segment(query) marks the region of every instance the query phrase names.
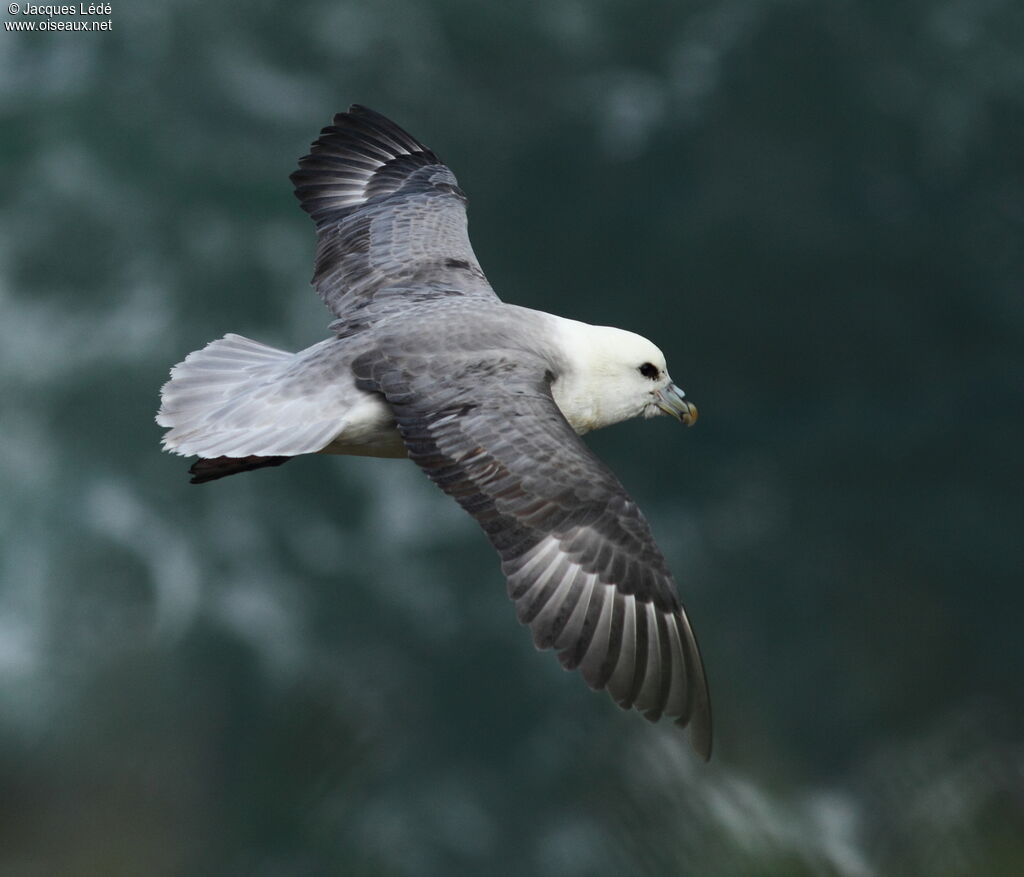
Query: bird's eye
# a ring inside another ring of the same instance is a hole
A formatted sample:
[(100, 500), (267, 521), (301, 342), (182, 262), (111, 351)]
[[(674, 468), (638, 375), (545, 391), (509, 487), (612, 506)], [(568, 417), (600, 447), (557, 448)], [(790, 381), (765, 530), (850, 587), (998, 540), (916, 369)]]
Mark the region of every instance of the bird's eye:
[(659, 375), (659, 370), (656, 366), (649, 362), (646, 362), (639, 367), (640, 373), (646, 378), (653, 380), (657, 379)]

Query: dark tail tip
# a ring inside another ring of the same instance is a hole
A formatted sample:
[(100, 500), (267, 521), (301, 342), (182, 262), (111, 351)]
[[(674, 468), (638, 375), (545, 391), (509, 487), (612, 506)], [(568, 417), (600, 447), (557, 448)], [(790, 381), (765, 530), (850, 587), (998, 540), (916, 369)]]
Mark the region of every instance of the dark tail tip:
[(246, 457), (237, 458), (225, 456), (213, 458), (202, 458), (198, 460), (190, 467), (189, 471), (192, 476), (191, 483), (200, 484), (238, 473), (266, 467), (280, 466), (292, 458), (288, 456), (263, 456), (251, 455)]

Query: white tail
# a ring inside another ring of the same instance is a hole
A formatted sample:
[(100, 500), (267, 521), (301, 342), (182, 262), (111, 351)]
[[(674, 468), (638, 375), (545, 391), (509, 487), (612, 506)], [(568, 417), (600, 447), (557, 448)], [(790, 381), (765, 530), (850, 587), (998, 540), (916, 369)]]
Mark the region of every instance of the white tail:
[(325, 406), (322, 399), (303, 391), (301, 377), (289, 378), (288, 371), (298, 357), (311, 353), (292, 354), (231, 333), (190, 354), (171, 370), (171, 379), (161, 390), (161, 407), (156, 418), (158, 424), (169, 428), (163, 439), (164, 448), (177, 454), (207, 457), (290, 456), (322, 450), (345, 425), (335, 406)]

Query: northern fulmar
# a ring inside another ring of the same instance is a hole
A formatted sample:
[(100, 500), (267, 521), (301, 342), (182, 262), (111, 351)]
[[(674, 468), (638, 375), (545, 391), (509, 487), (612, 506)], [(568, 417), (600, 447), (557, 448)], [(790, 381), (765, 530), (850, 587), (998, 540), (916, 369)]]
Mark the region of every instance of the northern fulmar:
[(166, 451), (200, 458), (190, 469), (195, 483), (282, 463), (298, 455), (320, 453), (409, 458), (477, 520), (499, 555), (511, 599), (539, 649), (555, 648), (564, 667), (579, 670), (590, 687), (607, 689), (618, 706), (636, 709), (652, 722), (664, 715), (689, 728), (692, 747), (706, 760), (711, 750), (710, 706), (701, 655), (669, 570), (643, 515), (614, 475), (580, 439), (580, 434), (632, 418), (668, 414), (690, 426), (698, 410), (671, 380), (662, 351), (640, 335), (503, 303), (491, 288), (469, 243), (465, 197), (450, 169), (429, 149), (384, 116), (356, 104), (324, 128), (291, 177), (300, 205), (314, 219), (317, 235), (313, 285), (335, 317), (331, 337), (294, 354), (231, 333), (190, 354), (172, 369), (157, 417)]

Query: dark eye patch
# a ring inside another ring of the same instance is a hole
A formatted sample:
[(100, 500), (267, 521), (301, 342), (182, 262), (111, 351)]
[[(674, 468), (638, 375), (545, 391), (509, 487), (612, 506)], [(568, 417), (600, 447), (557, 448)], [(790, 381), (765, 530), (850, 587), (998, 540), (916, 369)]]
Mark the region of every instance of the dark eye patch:
[(647, 362), (638, 367), (640, 372), (646, 378), (654, 380), (658, 378), (659, 374), (659, 369), (651, 363)]

